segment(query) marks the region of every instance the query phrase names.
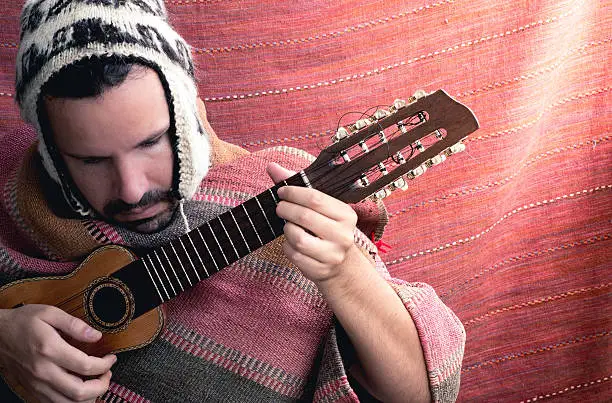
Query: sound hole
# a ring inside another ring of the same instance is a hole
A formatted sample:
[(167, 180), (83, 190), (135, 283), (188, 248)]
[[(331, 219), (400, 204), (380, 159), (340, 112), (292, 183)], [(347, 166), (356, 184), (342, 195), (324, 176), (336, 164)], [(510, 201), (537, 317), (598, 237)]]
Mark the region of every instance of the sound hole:
[(117, 288), (109, 286), (110, 287), (104, 287), (98, 290), (93, 297), (92, 305), (96, 317), (102, 322), (110, 324), (114, 324), (122, 321), (126, 314), (128, 307), (126, 298)]
[(134, 302), (133, 297), (129, 289), (120, 280), (110, 277), (102, 277), (93, 281), (88, 288), (84, 295), (84, 309), (91, 325), (97, 329), (104, 332), (117, 332), (126, 328), (131, 321), (134, 314)]

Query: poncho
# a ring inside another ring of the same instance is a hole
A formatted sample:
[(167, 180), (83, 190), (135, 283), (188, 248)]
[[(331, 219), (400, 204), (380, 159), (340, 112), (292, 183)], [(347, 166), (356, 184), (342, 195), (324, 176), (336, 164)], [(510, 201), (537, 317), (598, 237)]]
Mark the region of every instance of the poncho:
[[(283, 255), (281, 236), (165, 304), (166, 326), (156, 340), (146, 347), (118, 354), (109, 391), (100, 398), (108, 402), (196, 402), (209, 401), (252, 402), (275, 401), (357, 402), (359, 398), (347, 372), (350, 361), (350, 345), (318, 289)], [(92, 251), (105, 244), (121, 244), (136, 250), (144, 250), (161, 245), (187, 231), (179, 213), (167, 228), (156, 234), (143, 235), (93, 219), (64, 218), (52, 211), (45, 199), (40, 177), (41, 167), (31, 140), (31, 133), (20, 132), (3, 138), (0, 148), (0, 185), (2, 200), (0, 207), (0, 286), (21, 278), (69, 273)], [(355, 243), (373, 260), (376, 269), (397, 293), (415, 323), (426, 361), (431, 394), (435, 401), (453, 401), (458, 393), (465, 336), (463, 326), (451, 310), (443, 304), (429, 285), (391, 278), (368, 235), (373, 232), (380, 235), (386, 219), (384, 209), (371, 201), (353, 206), (360, 217), (358, 227), (368, 233), (358, 232)], [(294, 171), (307, 167), (314, 158), (303, 151), (287, 147), (277, 147), (252, 153), (212, 137), (213, 165), (192, 199), (185, 202), (184, 209), (189, 225), (194, 228), (274, 185), (265, 171), (266, 164), (272, 160)]]

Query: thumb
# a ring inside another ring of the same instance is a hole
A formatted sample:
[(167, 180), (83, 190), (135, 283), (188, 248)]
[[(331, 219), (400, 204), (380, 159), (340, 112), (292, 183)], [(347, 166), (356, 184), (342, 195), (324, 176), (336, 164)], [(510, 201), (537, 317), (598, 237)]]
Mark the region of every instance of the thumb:
[(101, 332), (91, 327), (84, 321), (71, 315), (56, 307), (49, 307), (41, 319), (56, 329), (60, 331), (65, 335), (82, 342), (97, 342), (102, 336)]
[(296, 174), (296, 172), (287, 169), (276, 163), (272, 162), (265, 168), (268, 174), (274, 182), (275, 184), (280, 182)]

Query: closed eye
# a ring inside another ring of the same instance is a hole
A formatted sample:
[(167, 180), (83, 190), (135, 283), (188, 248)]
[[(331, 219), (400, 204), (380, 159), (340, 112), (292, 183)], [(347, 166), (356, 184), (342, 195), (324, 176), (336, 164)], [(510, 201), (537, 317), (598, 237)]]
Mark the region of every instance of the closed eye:
[(139, 144), (139, 147), (144, 148), (148, 148), (153, 146), (159, 143), (161, 139), (165, 134), (166, 133), (162, 134), (162, 135), (152, 139), (147, 140)]
[(102, 158), (90, 157), (92, 158), (87, 158), (81, 159), (82, 162), (87, 165), (94, 165), (99, 163), (103, 161), (106, 158)]

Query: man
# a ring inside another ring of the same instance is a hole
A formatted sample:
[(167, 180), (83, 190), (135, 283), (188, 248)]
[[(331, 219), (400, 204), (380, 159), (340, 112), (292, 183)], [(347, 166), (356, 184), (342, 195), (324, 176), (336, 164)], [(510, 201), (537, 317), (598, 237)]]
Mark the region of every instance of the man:
[[(390, 279), (367, 237), (356, 229), (358, 215), (351, 207), (316, 190), (288, 185), (278, 190), (277, 215), (285, 220), (284, 235), (168, 302), (166, 330), (149, 346), (116, 355), (90, 357), (66, 341), (96, 342), (102, 334), (59, 308), (33, 304), (0, 311), (0, 364), (40, 401), (65, 402), (92, 401), (96, 398), (161, 401), (352, 401), (370, 395), (384, 401), (447, 401), (456, 398), (465, 336), (460, 322), (427, 285)], [(242, 202), (267, 188), (264, 171), (277, 184), (308, 164), (309, 156), (297, 150), (273, 149), (251, 154), (217, 139), (197, 98), (192, 60), (186, 42), (168, 25), (162, 0), (100, 1), (28, 0), (23, 10), (21, 39), (17, 62), (17, 99), (24, 118), (38, 130), (37, 150), (25, 153), (15, 174), (2, 180), (14, 201), (3, 215), (15, 223), (15, 232), (7, 231), (0, 244), (6, 263), (0, 269), (4, 282), (21, 277), (66, 273), (99, 245), (113, 241), (143, 253), (203, 224), (233, 206), (222, 198)]]

